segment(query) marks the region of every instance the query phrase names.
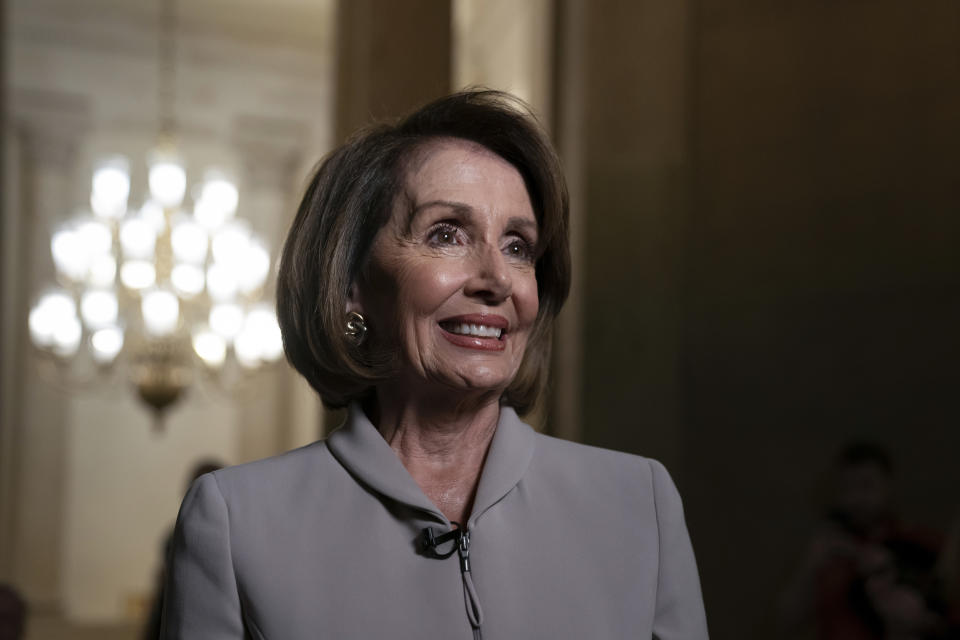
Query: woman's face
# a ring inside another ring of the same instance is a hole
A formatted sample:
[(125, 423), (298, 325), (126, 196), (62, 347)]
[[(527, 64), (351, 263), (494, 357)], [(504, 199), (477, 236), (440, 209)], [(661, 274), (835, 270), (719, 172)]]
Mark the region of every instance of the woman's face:
[(503, 390), (512, 382), (521, 362), (539, 308), (535, 266), (537, 223), (523, 179), (512, 165), (483, 147), (467, 141), (446, 138), (429, 144), (415, 155), (408, 168), (403, 192), (394, 204), (390, 219), (374, 240), (368, 265), (357, 285), (349, 307), (366, 315), (370, 339), (390, 348), (400, 347), (402, 369), (397, 383), (408, 388), (439, 385), (458, 390)]

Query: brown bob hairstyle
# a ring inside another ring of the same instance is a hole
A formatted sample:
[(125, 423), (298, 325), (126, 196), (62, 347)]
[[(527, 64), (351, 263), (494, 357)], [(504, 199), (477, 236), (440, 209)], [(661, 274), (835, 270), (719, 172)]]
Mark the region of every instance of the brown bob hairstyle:
[(310, 180), (284, 246), (278, 278), (277, 309), (286, 355), (290, 363), (303, 375), (328, 406), (339, 407), (369, 394), (379, 381), (394, 376), (396, 355), (372, 353), (369, 340), (357, 346), (345, 336), (346, 310), (351, 285), (362, 271), (375, 235), (388, 222), (393, 207), (405, 184), (407, 161), (430, 142), (443, 138), (459, 138), (479, 144), (511, 163), (523, 177), (539, 227), (536, 266), (539, 312), (519, 370), (500, 400), (523, 414), (532, 408), (547, 381), (551, 348), (552, 323), (568, 294), (570, 283), (570, 263), (568, 237), (568, 196), (558, 157), (526, 104), (506, 93), (489, 90), (468, 90), (435, 100), (393, 124), (379, 124), (360, 131), (328, 155), (320, 164)]

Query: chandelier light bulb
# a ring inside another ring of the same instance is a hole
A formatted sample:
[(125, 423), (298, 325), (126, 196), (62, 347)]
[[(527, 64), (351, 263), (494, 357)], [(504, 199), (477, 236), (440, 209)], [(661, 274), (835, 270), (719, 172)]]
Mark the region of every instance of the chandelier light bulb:
[(211, 309), (209, 315), (209, 324), (213, 332), (214, 332), (230, 344), (243, 328), (244, 320), (244, 315), (243, 310), (238, 304), (232, 303), (217, 303)]
[(110, 226), (101, 220), (88, 218), (78, 223), (75, 232), (84, 250), (91, 256), (99, 256), (111, 253), (113, 237)]
[(274, 315), (273, 324), (265, 334), (262, 345), (263, 359), (269, 362), (275, 362), (281, 359), (284, 354), (284, 350), (281, 330)]
[(208, 295), (216, 302), (227, 302), (233, 299), (237, 294), (239, 287), (239, 281), (237, 275), (236, 270), (223, 264), (215, 262), (208, 267), (206, 283)]
[(236, 185), (219, 171), (209, 171), (196, 202), (194, 212), (195, 219), (208, 230), (213, 231), (219, 228), (234, 216), (238, 205), (239, 195)]
[(47, 292), (42, 296), (31, 310), (28, 320), (28, 324), (31, 338), (35, 345), (42, 348), (48, 348), (53, 346), (55, 342), (55, 335), (60, 318), (75, 317), (76, 313), (76, 305), (71, 295), (64, 290), (58, 289)]
[(216, 208), (225, 212), (229, 215), (235, 213), (238, 203), (238, 190), (235, 184), (223, 174), (215, 171), (210, 171), (207, 175), (201, 194), (201, 198), (210, 201)]
[(126, 212), (125, 203), (122, 207), (120, 204), (110, 202), (95, 193), (91, 193), (89, 204), (93, 213), (100, 218), (113, 220), (122, 218)]
[(232, 220), (214, 234), (211, 244), (212, 253), (215, 261), (231, 268), (240, 269), (246, 259), (250, 241), (250, 229), (248, 224), (240, 220)]
[(245, 368), (252, 369), (258, 367), (261, 361), (261, 348), (256, 333), (245, 328), (236, 336), (234, 343), (234, 352), (237, 362)]
[(113, 286), (116, 276), (116, 260), (111, 253), (94, 257), (89, 267), (86, 279), (86, 283), (93, 288), (104, 288)]
[(42, 297), (39, 304), (52, 317), (76, 317), (76, 304), (73, 297), (65, 290), (57, 289), (49, 292)]
[[(250, 334), (258, 346), (258, 358), (265, 361), (277, 361), (283, 354), (282, 338), (276, 315), (273, 309), (263, 303), (253, 308), (247, 315), (243, 334)], [(234, 349), (240, 349), (239, 342)]]
[(224, 338), (210, 330), (208, 326), (201, 326), (194, 334), (192, 338), (192, 342), (194, 350), (204, 363), (211, 367), (217, 368), (223, 365), (226, 357), (227, 344)]
[(57, 356), (68, 357), (72, 356), (77, 352), (82, 336), (82, 327), (79, 320), (75, 315), (70, 316), (60, 316), (56, 318), (53, 336), (52, 350)]
[(276, 362), (283, 357), (283, 338), (280, 332), (280, 325), (276, 325), (271, 329), (267, 340), (263, 346), (263, 359), (269, 362)]
[(120, 241), (124, 256), (128, 258), (144, 260), (149, 260), (153, 258), (156, 240), (156, 234), (151, 224), (139, 217), (133, 217), (125, 220), (122, 224), (120, 231)]
[(179, 299), (171, 292), (164, 289), (156, 289), (145, 293), (142, 298), (141, 309), (145, 329), (150, 334), (156, 336), (164, 336), (172, 334), (176, 329), (179, 322)]
[(35, 346), (42, 348), (46, 348), (52, 346), (54, 326), (55, 326), (54, 320), (41, 305), (36, 305), (31, 310), (28, 317), (28, 325), (31, 339)]
[(109, 326), (98, 330), (92, 334), (90, 341), (93, 358), (98, 364), (105, 365), (113, 362), (123, 346), (124, 340), (124, 335), (122, 330), (117, 326)]
[(248, 295), (254, 293), (264, 285), (270, 272), (270, 255), (265, 243), (258, 238), (253, 238), (248, 245), (246, 258), (240, 265), (239, 273), (240, 287), (243, 292)]
[(195, 201), (193, 215), (195, 220), (210, 232), (214, 232), (225, 223), (228, 219), (224, 211), (220, 209), (211, 201), (201, 197)]
[(95, 167), (92, 179), (91, 198), (91, 207), (95, 215), (102, 218), (115, 219), (122, 217), (126, 211), (130, 188), (129, 163), (126, 158), (119, 156), (113, 156), (102, 161)]
[(51, 235), (51, 253), (58, 272), (75, 282), (82, 282), (90, 276), (89, 272), (95, 262), (102, 257), (111, 255), (112, 233), (108, 225), (98, 220), (88, 218), (62, 225)]
[(203, 269), (195, 265), (191, 264), (182, 263), (174, 266), (171, 275), (171, 283), (175, 291), (183, 297), (188, 299), (197, 295), (203, 291), (205, 284), (205, 278)]
[(83, 281), (87, 274), (90, 264), (90, 255), (83, 243), (81, 236), (70, 226), (63, 226), (54, 231), (51, 237), (51, 252), (56, 269), (62, 275), (75, 282)]
[(147, 288), (155, 284), (156, 280), (156, 272), (153, 263), (141, 260), (132, 260), (124, 262), (121, 268), (120, 277), (122, 284), (132, 290), (139, 291)]
[(89, 290), (84, 293), (81, 299), (80, 311), (84, 323), (88, 329), (97, 330), (117, 323), (119, 309), (118, 300), (115, 292), (108, 290)]
[(164, 210), (160, 203), (152, 199), (148, 199), (143, 205), (139, 212), (139, 217), (148, 223), (153, 229), (156, 235), (162, 234), (166, 228), (166, 218)]
[(171, 235), (171, 242), (174, 255), (178, 261), (201, 266), (206, 260), (209, 242), (206, 230), (200, 224), (188, 219), (182, 219), (174, 225)]
[(186, 188), (186, 174), (182, 165), (173, 157), (158, 156), (150, 165), (148, 175), (149, 188), (152, 198), (162, 206), (169, 208), (179, 206), (183, 200)]

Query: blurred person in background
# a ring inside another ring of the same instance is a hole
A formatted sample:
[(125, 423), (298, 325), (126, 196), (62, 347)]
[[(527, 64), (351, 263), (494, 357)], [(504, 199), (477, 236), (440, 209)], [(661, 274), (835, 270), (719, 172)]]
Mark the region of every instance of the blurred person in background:
[(960, 512), (954, 518), (951, 528), (939, 560), (938, 565), (942, 596), (949, 630), (947, 636), (951, 640), (960, 640)]
[(26, 605), (23, 599), (13, 587), (5, 584), (0, 584), (0, 640), (20, 640), (24, 637), (26, 618)]
[(287, 358), (331, 407), (350, 407), (345, 423), (325, 440), (278, 457), (201, 476), (184, 500), (174, 538), (162, 636), (169, 639), (313, 638), (645, 638), (703, 640), (708, 636), (696, 567), (678, 492), (663, 465), (645, 458), (570, 443), (538, 434), (518, 417), (533, 408), (548, 374), (552, 324), (569, 290), (568, 197), (558, 158), (533, 116), (518, 100), (497, 91), (468, 91), (436, 100), (398, 122), (365, 129), (326, 157), (310, 182), (284, 248), (278, 283), (278, 310)]
[[(158, 569), (153, 601), (142, 635), (143, 640), (157, 640), (160, 636), (161, 621), (167, 572), (167, 567), (172, 545), (173, 529), (165, 537), (161, 549), (161, 558)], [(188, 477), (187, 489), (200, 477), (208, 473), (221, 469), (224, 465), (219, 461), (211, 459), (204, 459), (194, 465)]]
[(802, 565), (780, 600), (781, 625), (789, 632), (812, 630), (822, 640), (877, 640), (942, 638), (946, 631), (944, 612), (938, 592), (935, 568), (942, 539), (936, 533), (905, 525), (896, 516), (893, 506), (893, 465), (889, 453), (874, 443), (852, 443), (842, 449), (835, 462), (832, 477), (832, 498), (826, 517), (810, 543)]

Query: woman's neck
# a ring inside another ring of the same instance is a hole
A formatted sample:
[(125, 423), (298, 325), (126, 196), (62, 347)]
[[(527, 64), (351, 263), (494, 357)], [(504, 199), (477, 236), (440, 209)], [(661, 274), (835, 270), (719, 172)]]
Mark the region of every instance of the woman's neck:
[(464, 400), (445, 397), (392, 393), (387, 389), (378, 389), (375, 404), (368, 413), (387, 442), (396, 453), (405, 467), (424, 492), (448, 519), (465, 525), (470, 512), (487, 452), (499, 420), (499, 397), (490, 395)]

